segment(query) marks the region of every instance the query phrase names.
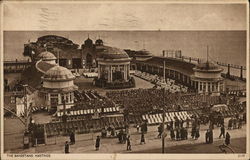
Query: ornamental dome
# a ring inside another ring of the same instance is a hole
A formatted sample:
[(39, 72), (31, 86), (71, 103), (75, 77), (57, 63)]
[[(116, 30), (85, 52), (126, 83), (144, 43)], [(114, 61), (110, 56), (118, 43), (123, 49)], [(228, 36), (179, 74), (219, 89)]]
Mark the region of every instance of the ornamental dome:
[(194, 69), (194, 70), (205, 71), (217, 71), (222, 70), (220, 67), (212, 63), (207, 61), (208, 62), (202, 63), (197, 64), (195, 68)]
[(96, 45), (103, 45), (103, 40), (99, 39), (98, 38), (95, 42)]
[(128, 55), (124, 50), (112, 47), (105, 46), (104, 45), (102, 49), (98, 54), (98, 58), (107, 59), (128, 59), (129, 57)]
[(43, 78), (44, 80), (51, 81), (69, 81), (75, 79), (75, 77), (72, 73), (71, 71), (64, 67), (56, 65), (56, 66), (53, 67), (46, 72)]
[(84, 43), (86, 46), (92, 46), (93, 45), (93, 41), (89, 38), (85, 40)]
[(41, 53), (38, 55), (38, 58), (44, 60), (42, 61), (55, 60), (57, 59), (53, 53), (46, 51)]

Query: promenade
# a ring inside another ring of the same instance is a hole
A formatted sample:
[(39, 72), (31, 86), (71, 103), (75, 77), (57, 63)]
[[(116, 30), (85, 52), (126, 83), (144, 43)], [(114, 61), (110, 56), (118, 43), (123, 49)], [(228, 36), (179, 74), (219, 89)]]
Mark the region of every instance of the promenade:
[[(101, 146), (99, 151), (95, 151), (95, 139), (97, 135), (100, 135), (100, 133), (78, 134), (76, 136), (76, 142), (74, 145), (70, 145), (70, 153), (161, 153), (161, 148), (162, 142), (160, 138), (157, 138), (158, 133), (157, 130), (157, 126), (148, 126), (148, 132), (145, 136), (146, 140), (146, 144), (140, 144), (140, 134), (136, 132), (136, 128), (132, 127), (130, 128), (132, 151), (126, 151), (126, 144), (119, 144), (117, 138), (101, 138)], [(165, 149), (166, 153), (190, 153), (209, 153), (221, 153), (218, 146), (224, 143), (224, 138), (219, 139), (220, 129), (216, 126), (213, 132), (214, 134), (214, 144), (205, 144), (205, 133), (208, 126), (201, 125), (200, 136), (199, 140), (193, 140), (190, 135), (191, 128), (187, 131), (189, 132), (188, 140), (177, 141), (171, 140), (169, 136), (169, 131), (166, 138), (165, 143), (166, 148)], [(57, 137), (52, 137), (48, 139), (48, 145), (41, 145), (36, 147), (32, 147), (28, 149), (17, 149), (6, 151), (8, 153), (64, 153), (64, 145), (65, 141), (69, 141), (69, 137), (65, 136), (61, 136)], [(230, 147), (237, 153), (242, 153), (246, 152), (246, 127), (244, 124), (241, 129), (227, 130), (231, 136), (231, 142)], [(228, 120), (224, 121), (227, 122)]]

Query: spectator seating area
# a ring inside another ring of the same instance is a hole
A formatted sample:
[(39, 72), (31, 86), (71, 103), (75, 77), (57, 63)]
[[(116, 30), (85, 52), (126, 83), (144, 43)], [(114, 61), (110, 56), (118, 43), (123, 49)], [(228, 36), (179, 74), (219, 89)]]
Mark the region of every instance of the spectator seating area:
[(75, 93), (74, 94), (76, 103), (79, 102), (91, 101), (91, 100), (95, 99), (99, 99), (106, 98), (102, 96), (97, 93), (97, 91), (93, 90), (84, 90), (81, 92), (77, 90), (73, 92)]
[(167, 78), (165, 79), (166, 83), (164, 83), (163, 77), (158, 76), (158, 75), (147, 73), (148, 72), (135, 71), (135, 76), (136, 76), (152, 83), (162, 88), (167, 88), (165, 89), (172, 93), (179, 92), (186, 92), (188, 91), (188, 87), (184, 86), (185, 85), (177, 84), (174, 80)]
[(60, 135), (67, 135), (72, 131), (79, 134), (85, 133), (96, 132), (100, 132), (103, 127), (107, 127), (111, 126), (115, 128), (115, 129), (119, 129), (124, 128), (125, 124), (124, 125), (124, 120), (123, 115), (111, 115), (113, 116), (109, 116), (103, 117), (99, 119), (93, 119), (77, 120), (69, 121), (69, 119), (66, 123), (60, 122), (53, 122), (45, 124), (45, 129), (47, 136), (48, 137)]
[[(165, 110), (167, 119), (169, 120), (175, 116), (179, 119), (182, 120), (193, 115), (198, 118), (203, 116), (208, 117), (210, 111), (210, 107), (216, 104), (228, 104), (228, 110), (226, 110), (221, 113), (224, 117), (228, 117), (233, 116), (239, 112), (240, 105), (238, 102), (238, 98), (234, 98), (227, 96), (219, 96), (201, 95), (194, 93), (171, 93), (167, 91), (165, 93), (165, 106), (163, 103), (163, 89), (158, 89), (153, 88), (149, 89), (138, 89), (118, 91), (111, 91), (106, 93), (106, 96), (114, 101), (118, 105), (125, 108), (129, 114), (129, 121), (135, 123), (139, 123), (146, 119), (150, 119), (147, 121), (151, 124), (156, 124), (161, 121), (162, 107)], [(147, 115), (150, 117), (145, 117)]]
[[(86, 91), (78, 92), (80, 91), (75, 91), (76, 102), (74, 106), (69, 109), (67, 109), (66, 108), (65, 113), (70, 119), (75, 120), (80, 120), (85, 118), (85, 116), (90, 117), (96, 113), (100, 113), (104, 115), (107, 114), (113, 114), (118, 113), (120, 112), (120, 108), (111, 100), (98, 94), (96, 91), (92, 90), (84, 90)], [(55, 121), (61, 121), (60, 116), (61, 118), (64, 113), (64, 110), (59, 110), (61, 111), (56, 112), (54, 116), (55, 116)]]
[[(193, 114), (190, 113), (192, 112), (182, 111), (180, 112), (171, 112), (165, 113), (165, 122), (169, 122), (173, 121), (174, 122), (177, 118), (180, 121), (186, 121), (187, 119), (191, 119), (191, 118)], [(148, 122), (148, 124), (157, 124), (162, 123), (162, 113), (158, 113), (156, 114), (150, 114), (142, 115), (143, 119), (143, 120), (147, 120)]]
[(246, 90), (235, 90), (233, 91), (229, 91), (228, 94), (231, 95), (243, 97), (246, 97)]
[(87, 72), (83, 73), (83, 76), (87, 78), (93, 78), (98, 77), (98, 73), (92, 72)]
[[(92, 109), (94, 108), (90, 109), (80, 109), (76, 108), (76, 109), (73, 108), (66, 111), (66, 114), (69, 116), (77, 116), (88, 115), (93, 114), (97, 111), (99, 113), (112, 113), (119, 112), (119, 107), (104, 107), (106, 108), (101, 109), (103, 108)], [(62, 110), (60, 112), (59, 110), (56, 114), (57, 117), (61, 117), (64, 114)]]

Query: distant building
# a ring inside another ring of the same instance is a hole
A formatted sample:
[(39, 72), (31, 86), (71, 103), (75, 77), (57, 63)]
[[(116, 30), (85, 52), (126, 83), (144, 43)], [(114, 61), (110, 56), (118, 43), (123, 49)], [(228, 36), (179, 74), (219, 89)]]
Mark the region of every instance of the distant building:
[(97, 60), (96, 60), (100, 52), (104, 51), (103, 50), (102, 48), (108, 46), (104, 46), (104, 42), (100, 39), (96, 39), (95, 43), (88, 37), (80, 47), (76, 44), (69, 40), (63, 37), (52, 35), (48, 35), (38, 38), (37, 42), (32, 42), (24, 45), (24, 51), (23, 55), (31, 57), (32, 61), (35, 61), (41, 58), (37, 56), (42, 52), (47, 51), (53, 53), (56, 58), (56, 62), (59, 61), (59, 65), (65, 67), (69, 69), (80, 69), (85, 67), (86, 68), (96, 68), (97, 66)]

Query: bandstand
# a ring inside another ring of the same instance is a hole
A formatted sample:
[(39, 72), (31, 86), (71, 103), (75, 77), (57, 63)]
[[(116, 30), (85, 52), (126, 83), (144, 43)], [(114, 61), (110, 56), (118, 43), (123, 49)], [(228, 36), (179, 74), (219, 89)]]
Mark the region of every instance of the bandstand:
[(195, 85), (195, 87), (198, 93), (201, 93), (215, 95), (220, 95), (220, 93), (224, 91), (224, 84), (222, 76), (221, 78), (221, 73), (223, 70), (223, 69), (214, 64), (207, 61), (206, 63), (200, 63), (193, 68), (194, 73), (195, 74), (191, 76), (191, 79)]
[(97, 59), (98, 67), (98, 78), (94, 81), (97, 86), (108, 88), (126, 88), (133, 87), (135, 83), (132, 77), (131, 78), (129, 73), (130, 69), (130, 62), (131, 60), (125, 51), (122, 50), (117, 48), (109, 47), (105, 46), (105, 47), (101, 53), (100, 52)]

